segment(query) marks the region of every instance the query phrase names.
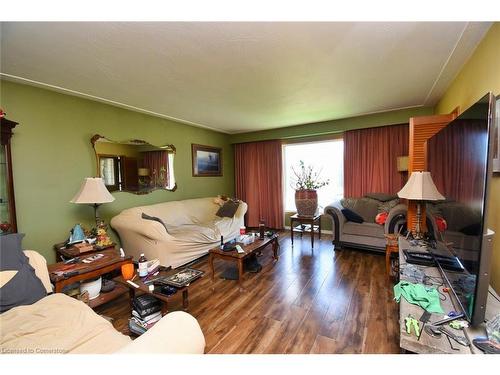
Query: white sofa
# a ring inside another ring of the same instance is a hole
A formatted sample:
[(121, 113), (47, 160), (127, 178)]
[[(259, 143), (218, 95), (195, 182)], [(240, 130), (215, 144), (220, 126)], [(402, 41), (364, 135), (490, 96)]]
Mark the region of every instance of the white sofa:
[[(204, 336), (196, 319), (185, 312), (173, 312), (165, 316), (148, 331), (133, 341), (127, 336), (115, 330), (111, 323), (96, 313), (84, 303), (61, 293), (55, 293), (47, 296), (33, 304), (13, 308), (0, 315), (0, 354), (92, 354), (175, 353), (203, 354), (205, 346)], [(39, 254), (33, 251), (26, 251), (29, 261), (48, 292), (52, 292), (45, 259)]]
[[(244, 216), (247, 210), (247, 204), (241, 201), (234, 218), (221, 218), (215, 215), (220, 207), (215, 201), (214, 197), (160, 203), (152, 205), (136, 207), (124, 210), (118, 215), (112, 218), (111, 225), (118, 233), (125, 253), (132, 256), (137, 260), (143, 252), (148, 259), (159, 259), (162, 266), (176, 268), (192, 261), (208, 253), (209, 249), (220, 243), (220, 237), (224, 236), (224, 241), (230, 240), (239, 235), (239, 228), (244, 225)], [(166, 225), (167, 229), (159, 222), (142, 218), (142, 213), (161, 219)]]

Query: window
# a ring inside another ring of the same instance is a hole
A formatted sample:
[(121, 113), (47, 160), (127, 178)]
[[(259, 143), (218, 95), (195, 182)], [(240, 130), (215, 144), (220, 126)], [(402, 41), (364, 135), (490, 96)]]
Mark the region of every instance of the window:
[(323, 180), (330, 179), (330, 184), (318, 190), (318, 202), (320, 213), (330, 203), (343, 197), (343, 140), (339, 139), (326, 141), (290, 144), (283, 145), (284, 173), (284, 201), (285, 211), (296, 211), (295, 202), (295, 190), (292, 184), (293, 175), (292, 166), (297, 170), (301, 159), (306, 165), (312, 165), (315, 171), (321, 171), (320, 178)]

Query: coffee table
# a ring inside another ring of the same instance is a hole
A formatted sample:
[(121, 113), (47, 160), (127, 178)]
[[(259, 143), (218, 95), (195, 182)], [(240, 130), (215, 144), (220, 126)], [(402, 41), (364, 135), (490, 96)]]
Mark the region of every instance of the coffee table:
[[(115, 277), (113, 280), (129, 288), (129, 292), (130, 302), (131, 307), (133, 310), (133, 300), (138, 292), (141, 294), (145, 293), (150, 294), (163, 302), (162, 311), (162, 315), (165, 315), (168, 311), (168, 303), (173, 299), (182, 294), (183, 305), (183, 309), (186, 310), (188, 309), (188, 292), (190, 284), (181, 288), (177, 288), (177, 292), (174, 294), (169, 296), (149, 290), (149, 285), (153, 285), (153, 283), (145, 283), (137, 276), (131, 281), (139, 287), (137, 288), (126, 281), (122, 276)], [(165, 276), (169, 276), (179, 272), (179, 268), (175, 270), (164, 270), (160, 271), (158, 275), (151, 278), (153, 279)], [(196, 280), (192, 281), (195, 282)]]
[(272, 244), (273, 256), (276, 262), (278, 259), (278, 248), (279, 250), (278, 234), (276, 233), (269, 237), (266, 236), (263, 240), (257, 238), (254, 242), (247, 245), (240, 243), (239, 244), (243, 249), (245, 253), (238, 253), (236, 249), (226, 252), (221, 250), (220, 247), (215, 247), (209, 250), (209, 260), (212, 276), (212, 282), (215, 282), (214, 260), (216, 258), (229, 261), (237, 262), (238, 266), (238, 282), (241, 290), (242, 289), (243, 269), (243, 263), (246, 258), (264, 249), (267, 245)]

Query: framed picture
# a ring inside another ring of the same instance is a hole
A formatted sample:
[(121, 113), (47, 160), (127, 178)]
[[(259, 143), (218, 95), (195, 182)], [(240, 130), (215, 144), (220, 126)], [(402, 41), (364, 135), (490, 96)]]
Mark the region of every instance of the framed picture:
[(495, 119), (494, 130), (494, 135), (493, 156), (493, 172), (500, 172), (500, 95), (496, 97)]
[(214, 147), (196, 144), (192, 144), (192, 174), (194, 177), (205, 176), (222, 176), (222, 149)]
[(162, 281), (165, 284), (181, 288), (187, 285), (204, 274), (204, 272), (195, 269), (187, 268), (181, 271), (180, 271), (173, 275), (163, 278)]

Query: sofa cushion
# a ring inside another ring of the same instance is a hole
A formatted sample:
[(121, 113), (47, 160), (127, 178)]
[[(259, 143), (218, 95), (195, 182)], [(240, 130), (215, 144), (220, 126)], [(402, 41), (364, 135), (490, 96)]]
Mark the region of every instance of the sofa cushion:
[(369, 198), (346, 198), (341, 200), (341, 205), (345, 208), (349, 209), (357, 214), (362, 217), (364, 222), (371, 222), (373, 223), (378, 212), (379, 201)]
[(345, 208), (350, 209), (354, 208), (354, 207), (356, 203), (359, 198), (344, 198), (340, 200), (340, 202), (341, 206)]
[(163, 226), (168, 234), (169, 232), (169, 231), (166, 225), (162, 219), (157, 217), (151, 216), (143, 212), (141, 215), (141, 217), (142, 219), (156, 221), (163, 225)]
[(375, 223), (371, 223), (365, 222), (361, 224), (350, 222), (345, 222), (343, 229), (344, 234), (354, 235), (359, 236), (378, 237), (384, 238), (384, 227)]
[(229, 199), (220, 207), (216, 214), (216, 216), (221, 217), (226, 217), (230, 218), (234, 217), (235, 214), (239, 206), (240, 202), (235, 200)]
[(118, 332), (111, 323), (97, 314), (85, 303), (61, 293), (55, 293), (40, 300), (32, 305), (16, 307), (0, 315), (0, 325), (2, 329), (0, 340), (0, 353), (14, 353), (55, 354), (64, 353), (101, 354), (112, 353), (128, 345), (131, 341), (129, 337)]
[(377, 200), (381, 202), (385, 202), (395, 200), (393, 199), (398, 199), (398, 196), (393, 194), (379, 193), (368, 193), (363, 196), (365, 197)]
[(175, 237), (175, 239), (183, 242), (204, 243), (211, 243), (220, 241), (220, 237), (221, 235), (218, 230), (214, 227), (194, 224), (188, 225), (187, 224), (171, 229), (170, 234)]
[(379, 202), (370, 198), (361, 198), (356, 202), (355, 206), (352, 210), (360, 215), (366, 223), (367, 222), (374, 223), (375, 218), (378, 212), (378, 208)]
[(14, 233), (0, 236), (0, 272), (2, 272), (2, 285), (0, 289), (0, 313), (21, 305), (31, 305), (47, 295), (47, 292), (41, 281), (36, 275), (35, 271), (29, 263), (29, 260), (23, 252), (21, 244), (24, 234)]
[(363, 223), (363, 218), (353, 211), (347, 208), (345, 208), (341, 210), (342, 213), (348, 221), (354, 222), (357, 223)]

